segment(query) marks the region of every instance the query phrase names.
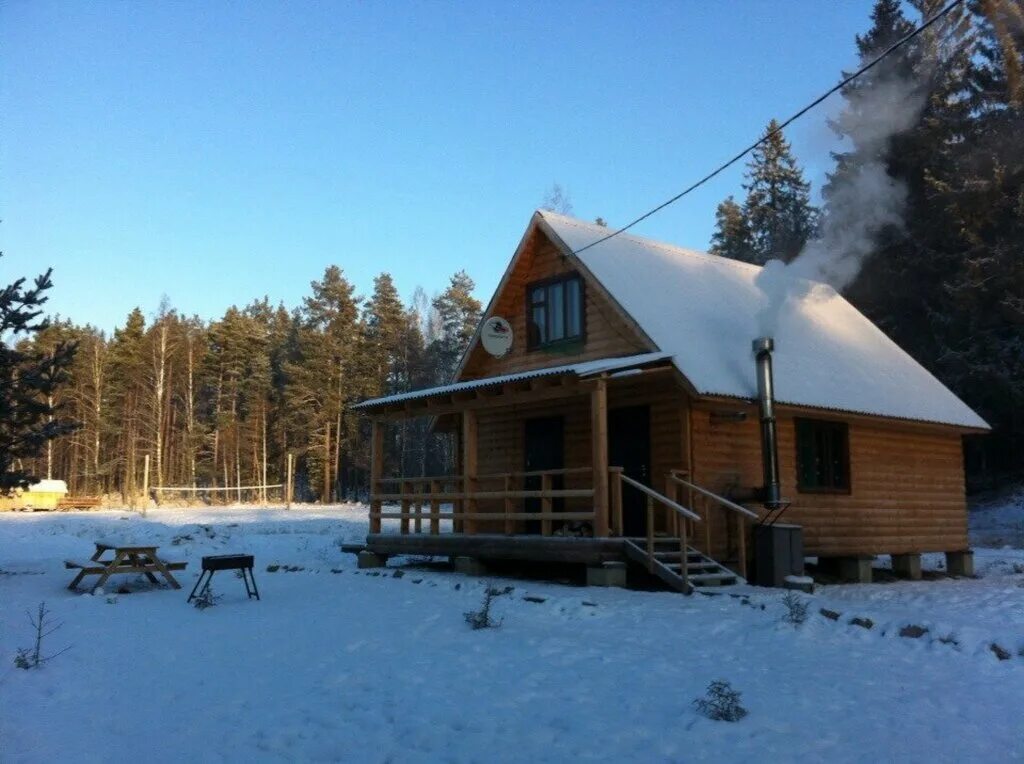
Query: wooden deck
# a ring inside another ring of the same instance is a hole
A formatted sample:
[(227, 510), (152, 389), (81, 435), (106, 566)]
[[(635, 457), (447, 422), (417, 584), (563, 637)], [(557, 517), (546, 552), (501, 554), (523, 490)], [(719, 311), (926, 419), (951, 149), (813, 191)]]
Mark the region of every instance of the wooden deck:
[(621, 538), (562, 537), (558, 536), (447, 533), (440, 535), (418, 534), (369, 534), (366, 541), (366, 549), (382, 556), (402, 555), (415, 556), (465, 556), (484, 559), (574, 563), (593, 565), (626, 559)]

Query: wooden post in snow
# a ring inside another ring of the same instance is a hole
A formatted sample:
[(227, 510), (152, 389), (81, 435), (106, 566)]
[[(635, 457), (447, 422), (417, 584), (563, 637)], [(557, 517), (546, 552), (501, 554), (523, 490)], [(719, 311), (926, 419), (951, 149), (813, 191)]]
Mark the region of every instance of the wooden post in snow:
[(150, 455), (145, 453), (144, 460), (143, 491), (142, 502), (142, 513), (145, 517), (148, 503), (149, 471), (150, 467)]
[(286, 485), (285, 487), (286, 509), (291, 509), (293, 497), (293, 480), (294, 458), (293, 454), (290, 451), (287, 455)]

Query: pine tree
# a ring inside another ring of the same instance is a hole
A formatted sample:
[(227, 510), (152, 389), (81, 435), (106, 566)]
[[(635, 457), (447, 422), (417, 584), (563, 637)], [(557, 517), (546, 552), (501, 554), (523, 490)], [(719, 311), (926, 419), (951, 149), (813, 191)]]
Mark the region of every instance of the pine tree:
[(397, 367), (402, 339), (407, 322), (407, 314), (389, 273), (383, 273), (374, 279), (374, 293), (364, 307), (364, 318), (366, 353), (373, 377), (374, 394), (388, 394), (396, 391), (399, 381)]
[(124, 500), (135, 496), (138, 480), (140, 457), (141, 416), (147, 358), (145, 351), (145, 319), (140, 309), (135, 307), (130, 313), (123, 328), (115, 329), (109, 348), (107, 370), (109, 376), (108, 389), (109, 401), (105, 411), (106, 427), (109, 437), (105, 439), (111, 447), (101, 468), (112, 476), (112, 487), (120, 491)]
[(777, 122), (773, 118), (765, 130), (767, 140), (754, 150), (747, 169), (747, 181), (744, 185), (747, 195), (743, 210), (751, 234), (753, 262), (762, 264), (771, 259), (778, 259), (788, 262), (797, 256), (815, 229), (817, 211), (809, 202), (809, 184), (805, 179)]
[(717, 255), (747, 262), (755, 262), (755, 256), (750, 227), (743, 209), (737, 202), (730, 196), (720, 204), (716, 211), (716, 229), (712, 237), (710, 252)]
[(361, 331), (359, 325), (359, 299), (354, 296), (354, 288), (337, 266), (326, 268), (322, 281), (312, 282), (313, 295), (305, 298), (295, 342), (295, 357), (287, 367), (289, 382), (289, 399), (292, 406), (301, 407), (306, 423), (307, 442), (304, 456), (307, 470), (322, 485), (319, 494), (324, 502), (337, 498), (340, 457), (344, 446), (355, 440), (356, 434), (346, 427), (354, 418), (344, 416), (347, 403), (358, 398), (365, 380), (357, 372), (361, 349)]
[(77, 423), (62, 416), (62, 412), (53, 397), (68, 377), (67, 370), (73, 361), (76, 345), (62, 342), (46, 349), (36, 347), (30, 342), (19, 342), (17, 348), (7, 344), (7, 338), (30, 340), (48, 327), (48, 321), (39, 319), (47, 297), (45, 293), (52, 287), (51, 274), (49, 270), (26, 287), (24, 277), (0, 290), (0, 493), (27, 486), (39, 477), (24, 470), (23, 461), (38, 456), (55, 438), (76, 430)]
[(459, 271), (451, 277), (448, 288), (433, 301), (433, 308), (437, 312), (439, 324), (439, 337), (433, 342), (432, 350), (435, 361), (436, 379), (439, 384), (448, 381), (452, 378), (458, 363), (473, 337), (481, 316), (481, 303), (471, 295), (476, 285), (465, 271)]

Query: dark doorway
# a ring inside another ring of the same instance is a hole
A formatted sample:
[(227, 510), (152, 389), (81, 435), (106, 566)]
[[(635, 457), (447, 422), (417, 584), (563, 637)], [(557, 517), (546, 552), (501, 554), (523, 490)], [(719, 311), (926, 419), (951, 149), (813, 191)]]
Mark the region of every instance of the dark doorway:
[[(524, 460), (524, 470), (528, 472), (564, 468), (564, 417), (560, 416), (525, 419)], [(529, 476), (524, 479), (524, 490), (542, 490), (542, 478), (538, 476)], [(542, 500), (537, 498), (526, 498), (524, 502), (524, 512), (540, 512), (542, 508)], [(526, 534), (537, 534), (541, 532), (541, 525), (539, 521), (527, 521), (526, 526)], [(552, 479), (552, 488), (557, 490), (564, 488), (564, 476), (558, 475)], [(552, 503), (552, 511), (563, 511), (564, 499), (555, 499)]]
[[(622, 467), (625, 475), (646, 485), (651, 486), (650, 406), (632, 406), (609, 410), (608, 415), (609, 465)], [(646, 532), (646, 496), (636, 488), (627, 485), (623, 487), (623, 532), (625, 536), (632, 537), (644, 536)]]

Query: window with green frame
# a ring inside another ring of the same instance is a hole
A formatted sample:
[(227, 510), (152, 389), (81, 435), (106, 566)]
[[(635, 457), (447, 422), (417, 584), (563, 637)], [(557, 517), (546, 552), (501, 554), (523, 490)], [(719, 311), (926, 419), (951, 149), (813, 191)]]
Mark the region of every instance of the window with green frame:
[(795, 422), (796, 428), (798, 491), (803, 492), (850, 493), (849, 445), (848, 425), (842, 422), (797, 418)]
[(585, 304), (582, 278), (576, 272), (529, 284), (526, 291), (527, 327), (527, 346), (529, 350), (565, 343), (583, 341), (585, 333)]

